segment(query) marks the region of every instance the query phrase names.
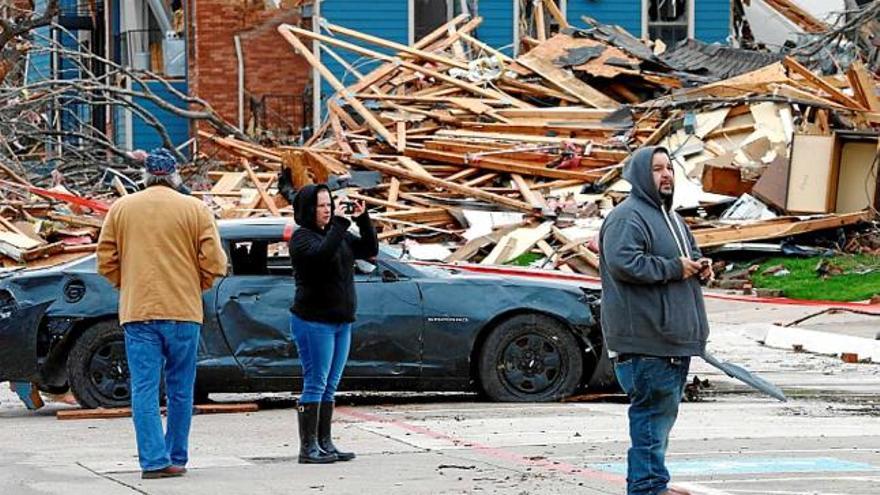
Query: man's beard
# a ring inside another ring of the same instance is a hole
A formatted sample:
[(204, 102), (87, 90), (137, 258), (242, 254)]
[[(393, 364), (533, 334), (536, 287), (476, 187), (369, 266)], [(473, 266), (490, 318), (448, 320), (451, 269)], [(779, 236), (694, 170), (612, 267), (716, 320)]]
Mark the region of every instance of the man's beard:
[(668, 210), (671, 206), (673, 201), (674, 193), (674, 188), (670, 187), (668, 190), (668, 192), (661, 189), (658, 190), (661, 200)]

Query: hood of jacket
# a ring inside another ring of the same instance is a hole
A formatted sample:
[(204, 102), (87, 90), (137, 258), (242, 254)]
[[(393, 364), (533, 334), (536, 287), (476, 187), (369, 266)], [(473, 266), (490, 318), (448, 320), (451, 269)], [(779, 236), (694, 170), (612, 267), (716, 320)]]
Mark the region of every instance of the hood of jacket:
[(638, 150), (631, 156), (624, 169), (623, 176), (632, 186), (631, 194), (639, 199), (659, 208), (664, 206), (668, 209), (671, 203), (671, 198), (669, 198), (668, 204), (665, 204), (655, 183), (653, 178), (652, 165), (653, 155), (659, 151), (671, 156), (665, 147), (655, 146), (648, 146)]
[(294, 212), (294, 218), (297, 225), (304, 227), (317, 232), (321, 232), (324, 230), (319, 228), (316, 222), (317, 202), (317, 197), (320, 191), (325, 190), (330, 194), (331, 206), (331, 221), (335, 210), (334, 200), (329, 188), (323, 184), (310, 184), (305, 186), (296, 193), (293, 204)]

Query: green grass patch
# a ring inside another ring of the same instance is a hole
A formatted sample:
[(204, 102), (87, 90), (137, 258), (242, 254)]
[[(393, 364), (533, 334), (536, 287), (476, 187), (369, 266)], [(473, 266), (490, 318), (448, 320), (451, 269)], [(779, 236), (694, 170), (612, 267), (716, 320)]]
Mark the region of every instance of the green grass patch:
[[(880, 292), (880, 256), (858, 255), (844, 255), (830, 258), (772, 258), (761, 264), (760, 268), (753, 276), (753, 285), (757, 288), (782, 289), (786, 297), (810, 300), (851, 301), (867, 300)], [(822, 259), (827, 259), (831, 266), (840, 267), (844, 274), (830, 276), (824, 279), (819, 276), (815, 268)], [(776, 265), (782, 265), (791, 272), (789, 275), (780, 277), (762, 274), (766, 269)], [(867, 273), (857, 273), (869, 269), (875, 270)]]
[(536, 261), (545, 257), (541, 254), (529, 252), (527, 252), (514, 259), (507, 262), (506, 265), (510, 265), (523, 267), (527, 267)]

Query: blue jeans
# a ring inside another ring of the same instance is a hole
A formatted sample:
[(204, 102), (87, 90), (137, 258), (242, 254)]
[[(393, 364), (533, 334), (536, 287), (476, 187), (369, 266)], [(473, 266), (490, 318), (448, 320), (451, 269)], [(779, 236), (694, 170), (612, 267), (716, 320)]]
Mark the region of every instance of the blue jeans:
[(295, 315), (291, 315), (290, 322), (292, 334), (297, 346), (303, 370), (303, 391), (300, 399), (301, 403), (329, 402), (334, 400), (335, 393), (347, 361), (351, 342), (351, 323), (336, 324), (316, 322), (304, 320)]
[[(188, 443), (192, 414), (197, 352), (201, 325), (191, 322), (157, 320), (124, 324), (126, 351), (131, 380), (131, 392), (132, 414), (136, 436), (140, 466), (145, 471), (163, 469), (170, 465), (185, 466), (188, 460)], [(167, 429), (164, 436), (159, 405), (160, 400), (159, 393), (163, 370), (167, 400)]]
[(666, 489), (671, 476), (665, 466), (665, 458), (669, 434), (675, 422), (686, 382), (690, 361), (689, 357), (678, 358), (641, 356), (636, 355), (615, 365), (615, 373), (619, 383), (630, 399), (630, 406), (628, 412), (631, 447), (628, 451), (627, 468), (627, 495), (656, 495)]

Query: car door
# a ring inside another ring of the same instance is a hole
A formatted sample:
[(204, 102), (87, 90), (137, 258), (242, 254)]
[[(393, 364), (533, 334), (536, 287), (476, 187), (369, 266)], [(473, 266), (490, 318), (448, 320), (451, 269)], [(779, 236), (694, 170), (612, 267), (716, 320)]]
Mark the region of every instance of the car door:
[(391, 265), (381, 262), (377, 266), (358, 262), (359, 266), (375, 267), (368, 274), (363, 270), (356, 270), (355, 280), (358, 302), (356, 321), (353, 325), (352, 346), (345, 374), (345, 378), (393, 377), (418, 379), (421, 373), (423, 318), (420, 291), (415, 281), (402, 275)]
[(287, 242), (280, 239), (264, 240), (231, 240), (230, 247), (231, 274), (222, 281), (217, 289), (216, 306), (217, 319), (234, 357), (249, 378), (301, 376), (300, 364), (289, 327), (290, 307), (295, 293)]
[[(217, 290), (217, 318), (234, 356), (249, 378), (301, 377), (301, 363), (289, 329), (289, 309), (292, 304), (295, 289), (286, 242), (281, 240), (233, 240), (230, 244), (231, 274), (222, 281)], [(345, 374), (346, 378), (402, 377), (417, 379), (420, 375), (423, 320), (419, 288), (414, 281), (401, 275), (392, 266), (382, 265), (369, 272), (356, 271), (355, 282), (358, 299), (358, 310), (353, 328), (351, 351)]]

